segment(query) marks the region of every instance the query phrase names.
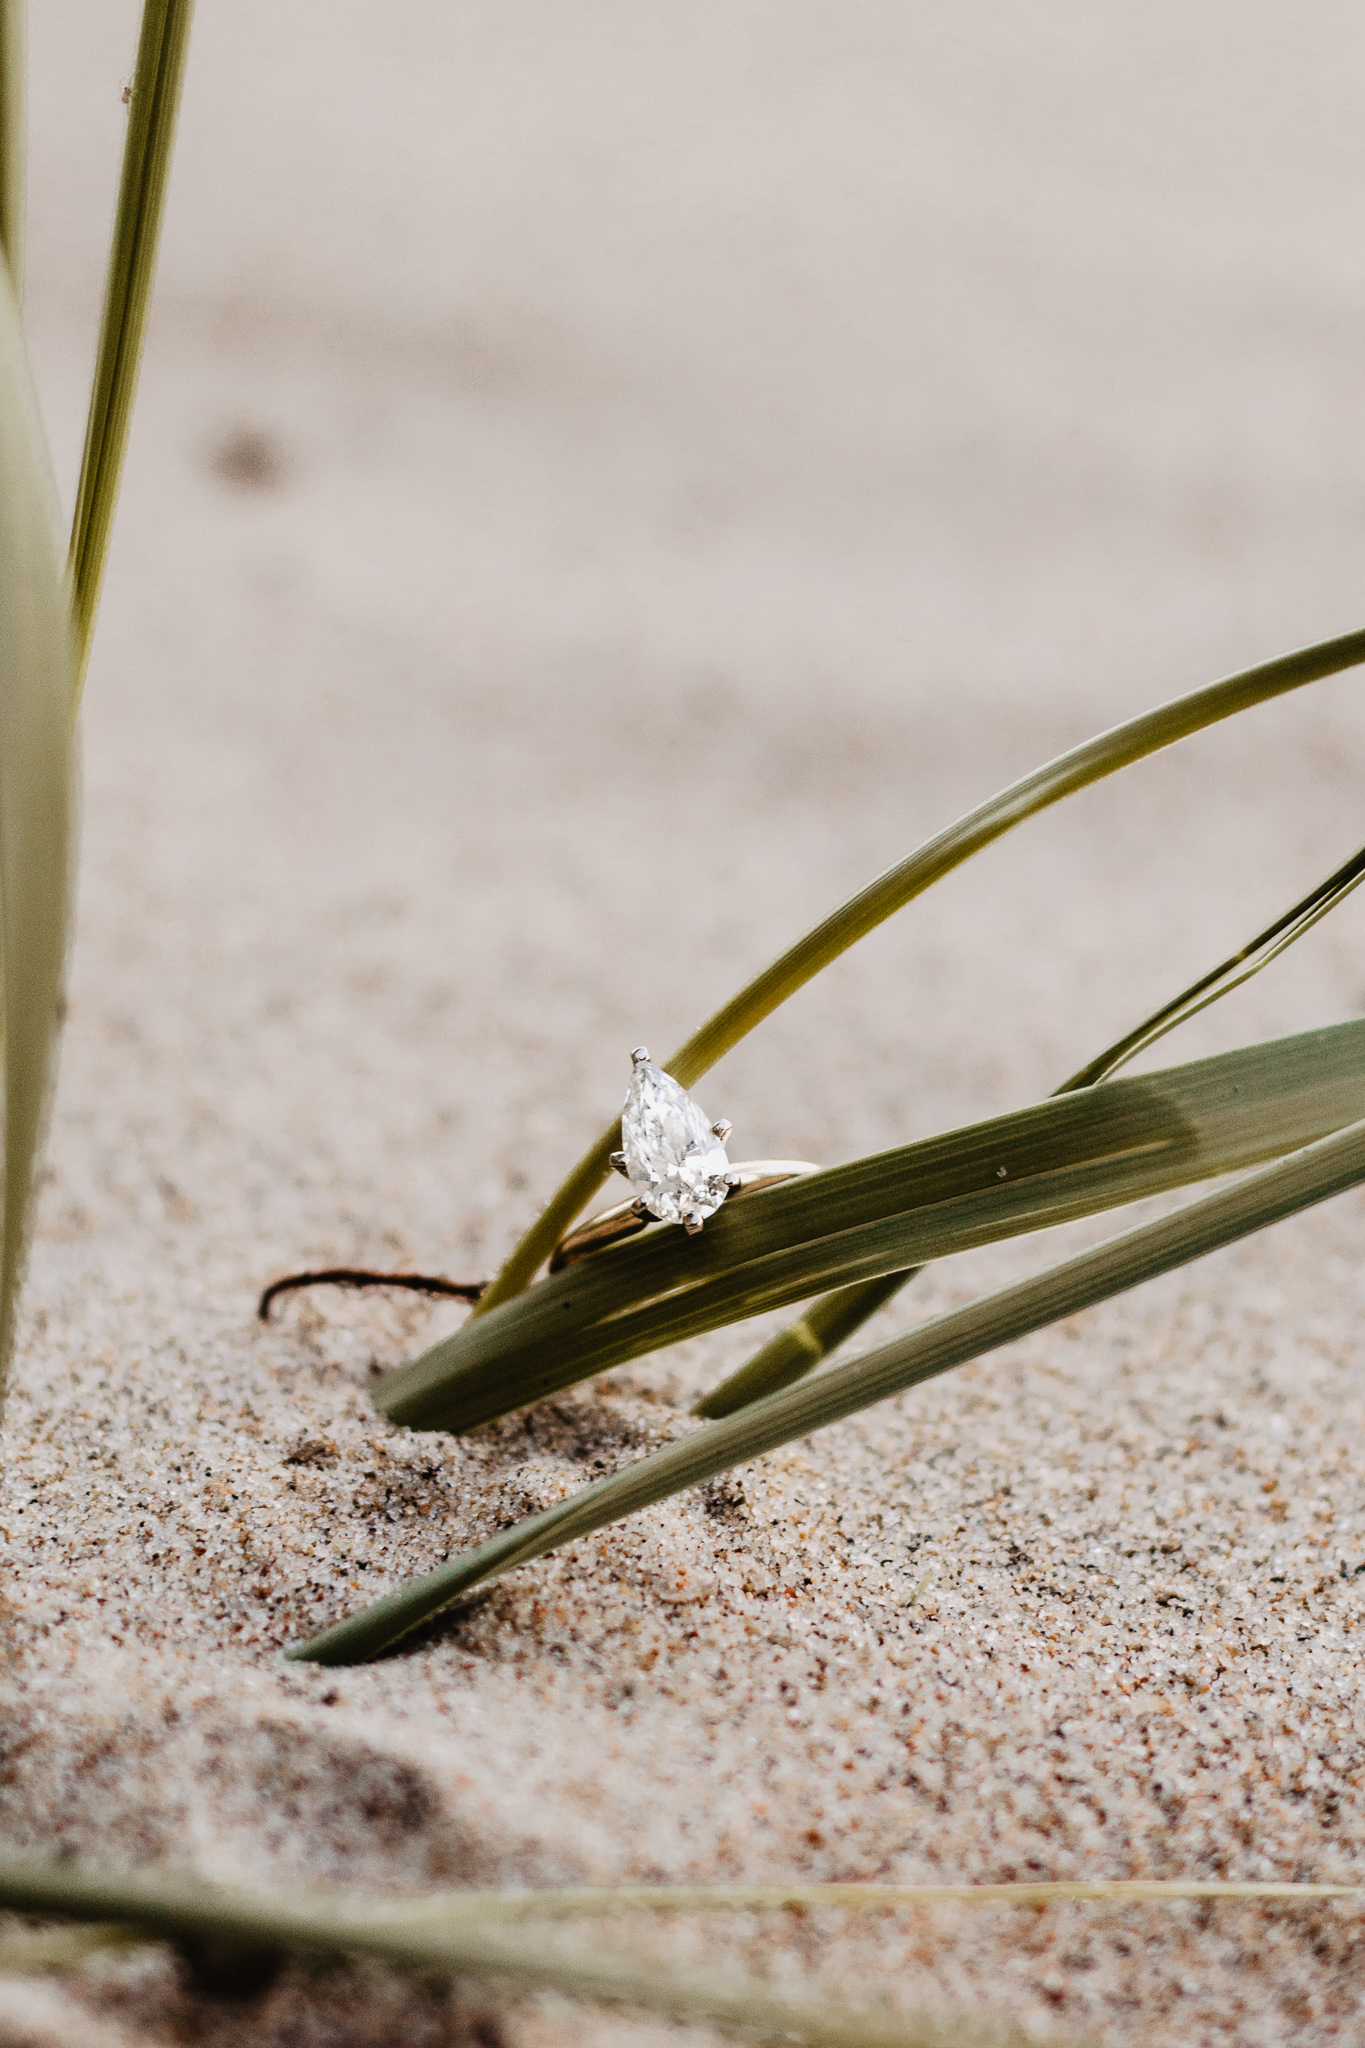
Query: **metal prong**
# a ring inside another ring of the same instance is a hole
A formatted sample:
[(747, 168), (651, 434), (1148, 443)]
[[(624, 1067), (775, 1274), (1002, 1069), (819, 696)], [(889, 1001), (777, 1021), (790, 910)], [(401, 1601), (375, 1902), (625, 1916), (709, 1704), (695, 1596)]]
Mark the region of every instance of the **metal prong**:
[(729, 1139), (734, 1127), (730, 1120), (722, 1118), (714, 1122), (711, 1128), (713, 1133), (723, 1144)]
[(684, 1229), (688, 1235), (695, 1235), (703, 1229), (704, 1223), (704, 1218), (700, 1213), (693, 1211), (684, 1218)]
[(650, 1057), (647, 1047), (639, 1046), (633, 1049), (631, 1056), (634, 1065), (640, 1065), (648, 1062)]
[(631, 1202), (630, 1207), (631, 1213), (642, 1217), (651, 1214), (647, 1199), (641, 1195)]
[(739, 1188), (742, 1184), (742, 1175), (736, 1171), (732, 1171), (723, 1176), (726, 1186), (732, 1191)]
[(609, 1162), (613, 1170), (622, 1175), (627, 1174), (626, 1154), (621, 1150), (611, 1152)]

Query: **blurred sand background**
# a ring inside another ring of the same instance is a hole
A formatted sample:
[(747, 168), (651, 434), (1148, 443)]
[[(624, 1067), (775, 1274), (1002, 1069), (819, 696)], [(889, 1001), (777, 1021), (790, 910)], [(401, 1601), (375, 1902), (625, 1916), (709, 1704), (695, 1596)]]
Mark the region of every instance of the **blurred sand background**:
[[(621, 1096), (633, 1043), (664, 1054), (751, 971), (860, 883), (991, 789), (1105, 724), (1232, 669), (1360, 624), (1365, 521), (1363, 25), (1357, 8), (786, 5), (200, 3), (155, 313), (86, 709), (86, 825), (71, 1017), (5, 1457), (0, 1829), (16, 1842), (193, 1863), (208, 1874), (406, 1884), (724, 1877), (1361, 1876), (1361, 1202), (1347, 1199), (523, 1573), (404, 1658), (340, 1676), (279, 1663), (299, 1634), (684, 1426), (688, 1403), (755, 1341), (731, 1331), (460, 1444), (379, 1424), (364, 1389), (458, 1317), (423, 1304), (324, 1297), (255, 1326), (254, 1294), (281, 1270), (350, 1261), (486, 1275)], [(881, 931), (767, 1025), (697, 1092), (736, 1123), (735, 1155), (846, 1158), (1032, 1100), (1342, 861), (1360, 840), (1361, 683), (1348, 676), (1256, 714), (1032, 825)], [(661, 1953), (725, 1957), (1132, 2043), (1356, 2041), (1365, 2020), (1355, 1913), (1133, 1908), (651, 1931)], [(63, 492), (74, 480), (137, 23), (125, 0), (43, 0), (34, 11), (28, 322)], [(627, 2020), (290, 1978), (245, 2013), (195, 1996), (164, 1963), (130, 1963), (61, 1990), (0, 1988), (0, 2041), (141, 2043), (648, 2043), (675, 2037)], [(1162, 1049), (1173, 1060), (1365, 1008), (1359, 897), (1253, 988)], [(936, 1270), (877, 1322), (875, 1337), (1112, 1224)]]

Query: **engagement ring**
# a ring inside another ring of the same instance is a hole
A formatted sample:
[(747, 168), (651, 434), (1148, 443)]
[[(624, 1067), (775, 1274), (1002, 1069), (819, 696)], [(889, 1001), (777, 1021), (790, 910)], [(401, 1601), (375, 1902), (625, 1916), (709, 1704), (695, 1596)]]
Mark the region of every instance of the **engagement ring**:
[(632, 1052), (633, 1072), (622, 1115), (622, 1149), (611, 1156), (611, 1165), (637, 1190), (633, 1199), (601, 1212), (565, 1235), (549, 1259), (552, 1273), (644, 1228), (653, 1220), (681, 1223), (687, 1232), (694, 1235), (725, 1201), (819, 1169), (808, 1161), (768, 1160), (731, 1165), (725, 1147), (733, 1126), (726, 1120), (712, 1121), (675, 1079), (651, 1062), (646, 1047)]

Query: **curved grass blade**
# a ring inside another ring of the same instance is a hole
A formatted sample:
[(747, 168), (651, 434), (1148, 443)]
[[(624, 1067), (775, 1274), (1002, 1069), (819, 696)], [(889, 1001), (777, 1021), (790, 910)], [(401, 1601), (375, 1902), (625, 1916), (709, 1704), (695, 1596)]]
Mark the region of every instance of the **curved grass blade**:
[(16, 301), (23, 302), (26, 180), (25, 0), (0, 0), (0, 251), (7, 265)]
[(53, 527), (50, 472), (21, 333), (17, 301), (6, 268), (0, 264), (0, 1042), (3, 1046), (3, 1219), (0, 1223), (0, 1402), (3, 1394), (30, 1228), (33, 1184), (51, 1091), (70, 906), (73, 821), (71, 712), (73, 669), (69, 614)]
[(183, 1943), (209, 1940), (255, 1951), (370, 1958), (402, 1970), (501, 1982), (521, 1990), (549, 1990), (596, 2004), (625, 2005), (693, 2024), (707, 2023), (767, 2040), (804, 2043), (814, 2048), (1025, 2048), (1027, 2038), (1007, 2024), (985, 2025), (860, 2007), (798, 1985), (774, 1983), (734, 1970), (681, 1968), (608, 1951), (572, 1948), (547, 1940), (543, 1928), (524, 1934), (452, 1914), (440, 1920), (401, 1899), (372, 1895), (205, 1886), (188, 1874), (149, 1870), (104, 1874), (12, 1855), (0, 1856), (0, 1905), (17, 1912), (132, 1924), (148, 1935)]
[(1361, 849), (1324, 881), (1238, 951), (1187, 988), (1066, 1081), (1059, 1093), (1092, 1086), (1123, 1066), (1168, 1033), (1255, 976), (1307, 932), (1365, 881), (1365, 850)]
[(468, 1591), (575, 1539), (1095, 1304), (1365, 1181), (1365, 1121), (1359, 1121), (1164, 1218), (1132, 1229), (1049, 1269), (996, 1291), (865, 1354), (752, 1404), (726, 1420), (714, 1422), (464, 1553), (288, 1653), (296, 1659), (338, 1666), (371, 1660)]
[(794, 1180), (723, 1208), (699, 1238), (660, 1226), (543, 1280), (494, 1314), (461, 1329), (379, 1383), (374, 1403), (393, 1420), (417, 1428), (467, 1429), (648, 1351), (809, 1297), (831, 1286), (903, 1272), (906, 1267), (1239, 1169), (1290, 1150), (1365, 1115), (1365, 1022), (1353, 1021), (1047, 1100), (1001, 1117)]
[[(964, 816), (879, 877), (794, 944), (707, 1021), (666, 1064), (666, 1069), (687, 1089), (781, 1003), (882, 922), (995, 839), (1064, 798), (1219, 721), (1365, 660), (1365, 630), (1308, 647), (1208, 686), (1119, 725), (1037, 769)], [(582, 1158), (521, 1240), (472, 1312), (473, 1321), (522, 1291), (609, 1172), (611, 1154), (620, 1144), (619, 1119)]]
[(135, 397), (152, 289), (194, 0), (145, 0), (94, 379), (72, 529), (69, 560), (76, 628), (77, 692), (83, 683), (107, 557)]
[[(1365, 881), (1365, 848), (1361, 850), (1244, 947), (1163, 1006), (1062, 1084), (1057, 1095), (1096, 1085), (1175, 1028), (1252, 978), (1293, 944)], [(766, 1394), (796, 1382), (840, 1346), (923, 1268), (912, 1267), (899, 1274), (845, 1288), (824, 1298), (698, 1402), (692, 1412), (703, 1419), (717, 1419)]]

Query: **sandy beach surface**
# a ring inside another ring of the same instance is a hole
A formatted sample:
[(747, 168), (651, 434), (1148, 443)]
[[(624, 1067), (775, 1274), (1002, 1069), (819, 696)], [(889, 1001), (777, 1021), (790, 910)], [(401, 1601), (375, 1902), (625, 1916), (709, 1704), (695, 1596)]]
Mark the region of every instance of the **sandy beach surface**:
[[(1365, 1428), (1360, 1197), (1348, 1197), (522, 1570), (389, 1661), (341, 1673), (283, 1662), (284, 1647), (456, 1550), (690, 1428), (689, 1406), (781, 1319), (659, 1354), (460, 1441), (380, 1421), (368, 1390), (463, 1314), (422, 1300), (321, 1293), (254, 1321), (262, 1284), (297, 1267), (364, 1263), (484, 1278), (621, 1099), (633, 1044), (666, 1054), (752, 971), (869, 877), (998, 785), (1110, 722), (1260, 658), (1360, 625), (1365, 508), (1362, 17), (1344, 4), (940, 9), (798, 0), (660, 5), (201, 0), (156, 313), (85, 715), (85, 817), (69, 1022), (0, 1477), (0, 1830), (8, 1843), (116, 1862), (165, 1859), (212, 1878), (409, 1888), (665, 1879), (1365, 1878)], [(1251, 715), (1036, 821), (888, 925), (772, 1019), (696, 1091), (735, 1124), (734, 1156), (844, 1160), (1033, 1101), (1355, 850), (1365, 699), (1349, 675)], [(1360, 1908), (1132, 1905), (700, 1919), (586, 1930), (640, 1952), (749, 1967), (1104, 2043), (1296, 2048), (1365, 2039)], [(0, 1986), (4, 2048), (646, 2046), (680, 2036), (632, 2018), (294, 1970), (245, 2006), (201, 1994), (162, 1955)], [(29, 329), (63, 492), (74, 478), (137, 16), (125, 0), (47, 0), (35, 10)], [(1363, 1012), (1365, 898), (1356, 897), (1277, 968), (1164, 1046), (1152, 1066)], [(870, 1342), (1115, 1228), (1105, 1218), (932, 1268), (869, 1328)]]

